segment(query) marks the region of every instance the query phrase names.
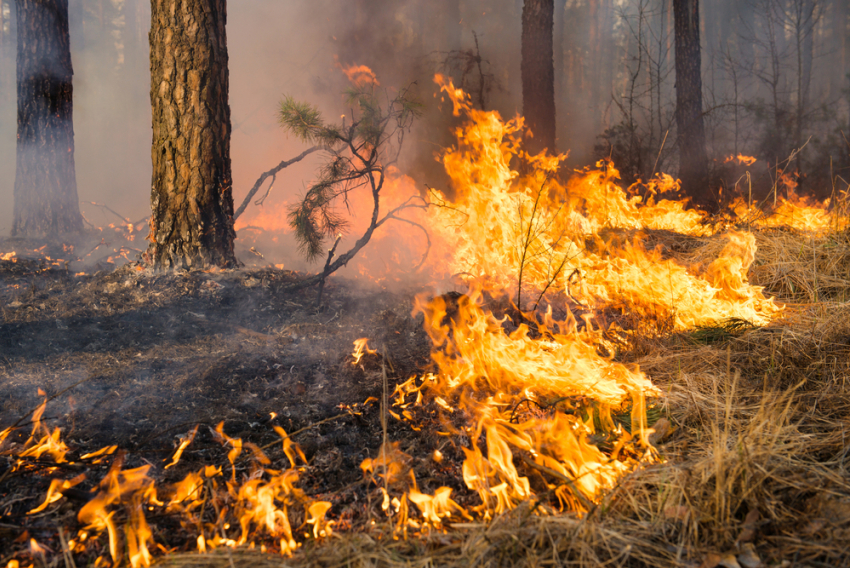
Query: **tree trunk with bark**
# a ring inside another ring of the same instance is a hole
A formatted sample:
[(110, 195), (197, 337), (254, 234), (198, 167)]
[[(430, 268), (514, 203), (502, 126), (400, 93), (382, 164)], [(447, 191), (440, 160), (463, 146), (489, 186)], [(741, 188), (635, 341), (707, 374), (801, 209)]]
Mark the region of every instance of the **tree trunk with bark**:
[(226, 0), (151, 0), (150, 61), (153, 135), (152, 150), (152, 213), (147, 258), (157, 268), (181, 268), (201, 269), (209, 266), (234, 267), (237, 263), (234, 253), (233, 203), (230, 152), (231, 123), (228, 99), (228, 57), (226, 41)]
[(82, 231), (82, 223), (77, 192), (74, 153), (72, 69), (68, 15), (68, 0), (16, 0), (17, 50), (17, 145), (12, 236), (51, 237)]
[(555, 139), (556, 135), (555, 120), (553, 41), (554, 0), (525, 0), (522, 12), (521, 77), (522, 81), (523, 113), (527, 126), (533, 136), (526, 136), (525, 149), (531, 154), (536, 154), (547, 148), (550, 153), (556, 153)]
[(702, 112), (702, 93), (700, 39), (699, 6), (698, 0), (674, 0), (676, 100), (676, 119), (680, 159), (679, 175), (683, 190), (692, 197), (695, 203), (710, 209), (717, 208), (717, 203), (709, 187), (708, 162), (705, 146), (705, 133)]

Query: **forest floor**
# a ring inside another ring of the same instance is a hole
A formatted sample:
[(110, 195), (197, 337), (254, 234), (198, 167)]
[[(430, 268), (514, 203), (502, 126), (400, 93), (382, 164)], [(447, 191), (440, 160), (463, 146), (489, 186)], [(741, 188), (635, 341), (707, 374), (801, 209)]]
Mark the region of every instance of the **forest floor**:
[[(125, 469), (147, 466), (158, 487), (175, 483), (203, 466), (221, 466), (230, 477), (229, 450), (215, 430), (264, 450), (274, 468), (287, 469), (287, 458), (274, 427), (281, 426), (304, 451), (297, 487), (311, 499), (331, 502), (334, 536), (304, 539), (304, 513), (291, 519), (301, 546), (292, 558), (260, 553), (261, 536), (255, 550), (223, 548), (197, 555), (197, 534), (183, 517), (159, 510), (148, 516), (158, 565), (175, 567), (288, 566), (663, 566), (850, 566), (850, 302), (850, 244), (845, 236), (811, 237), (777, 229), (758, 232), (759, 252), (749, 277), (786, 305), (783, 317), (764, 327), (729, 327), (647, 335), (616, 356), (641, 368), (664, 393), (663, 406), (669, 428), (655, 437), (661, 460), (628, 473), (588, 515), (553, 514), (551, 508), (532, 501), (487, 523), (460, 519), (447, 529), (403, 536), (381, 510), (382, 488), (360, 469), (364, 459), (376, 457), (386, 435), (407, 457), (424, 494), (446, 485), (459, 505), (471, 509), (478, 496), (462, 484), (463, 447), (440, 434), (444, 426), (424, 408), (417, 412), (418, 426), (391, 418), (384, 433), (380, 403), (383, 390), (429, 370), (431, 345), (420, 316), (410, 315), (416, 288), (392, 291), (337, 279), (328, 281), (321, 310), (315, 306), (316, 290), (286, 291), (299, 274), (261, 267), (212, 272), (155, 273), (133, 262), (113, 270), (77, 273), (41, 260), (0, 260), (0, 429), (18, 425), (0, 449), (0, 564), (67, 566), (107, 565), (107, 539), (101, 536), (72, 559), (64, 534), (74, 535), (83, 525), (76, 516), (117, 461)], [(65, 465), (41, 458), (14, 457), (29, 437), (33, 412), (48, 399), (42, 423), (59, 430), (69, 449)], [(42, 503), (53, 478), (69, 479), (86, 474), (65, 496), (39, 513), (26, 514)], [(671, 235), (650, 233), (647, 238), (671, 255), (689, 254), (709, 241), (673, 242)], [(353, 341), (365, 337), (379, 351), (352, 365)], [(179, 441), (199, 425), (196, 436), (176, 466), (166, 469)], [(114, 444), (119, 451), (99, 462), (81, 456)], [(257, 475), (249, 463), (236, 461), (233, 478)], [(49, 552), (33, 553), (32, 538)], [(440, 463), (431, 459), (437, 449), (445, 456)]]

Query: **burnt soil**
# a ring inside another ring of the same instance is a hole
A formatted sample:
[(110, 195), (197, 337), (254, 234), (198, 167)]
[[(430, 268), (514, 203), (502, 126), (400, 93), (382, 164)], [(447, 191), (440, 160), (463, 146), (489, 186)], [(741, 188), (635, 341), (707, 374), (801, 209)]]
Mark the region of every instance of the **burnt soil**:
[[(18, 422), (19, 428), (9, 439), (22, 444), (29, 434), (32, 411), (46, 398), (45, 425), (62, 429), (62, 439), (71, 449), (68, 460), (113, 444), (118, 446), (126, 468), (152, 464), (150, 475), (160, 483), (174, 482), (205, 465), (229, 466), (224, 448), (211, 431), (222, 421), (227, 435), (265, 447), (274, 467), (288, 468), (274, 424), (290, 433), (305, 429), (294, 437), (309, 461), (299, 485), (309, 496), (332, 501), (335, 519), (356, 519), (361, 501), (375, 491), (359, 467), (364, 458), (375, 457), (382, 443), (380, 400), (385, 372), (389, 387), (428, 369), (430, 343), (422, 327), (422, 316), (411, 316), (414, 295), (422, 290), (393, 291), (331, 279), (325, 288), (322, 307), (316, 307), (316, 289), (285, 290), (300, 275), (275, 269), (156, 273), (134, 262), (110, 271), (77, 274), (42, 261), (0, 261), (0, 385), (0, 430)], [(41, 462), (7, 476), (12, 459), (0, 457), (0, 546), (2, 562), (26, 545), (27, 535), (54, 545), (56, 524), (70, 530), (78, 528), (74, 515), (109, 467), (109, 459), (98, 466), (85, 465), (86, 480), (58, 506), (28, 517), (25, 513), (42, 502), (51, 477), (76, 475), (80, 469), (56, 470)], [(390, 419), (389, 438), (414, 459), (413, 468), (423, 489), (457, 485), (462, 454), (434, 433), (414, 432), (408, 424)], [(180, 438), (199, 424), (198, 434), (176, 467), (164, 470)], [(366, 355), (359, 365), (352, 365), (353, 340), (364, 337), (383, 355)], [(153, 520), (156, 539), (177, 548), (191, 548), (195, 543), (184, 542)], [(426, 458), (438, 447), (448, 458), (441, 467)]]

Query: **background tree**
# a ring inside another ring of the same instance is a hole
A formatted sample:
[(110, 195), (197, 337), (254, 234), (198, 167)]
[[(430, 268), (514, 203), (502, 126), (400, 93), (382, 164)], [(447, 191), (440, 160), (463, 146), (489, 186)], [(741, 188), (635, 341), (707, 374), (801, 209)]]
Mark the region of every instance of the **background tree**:
[(81, 232), (82, 224), (77, 193), (74, 152), (72, 67), (68, 15), (68, 0), (16, 0), (17, 51), (17, 145), (12, 236), (52, 236)]
[(237, 263), (234, 253), (233, 205), (230, 151), (231, 122), (228, 100), (228, 59), (226, 37), (226, 0), (152, 0), (150, 42), (151, 98), (153, 122), (152, 160), (153, 164), (151, 203), (152, 209), (150, 241), (147, 257), (157, 267), (204, 268), (208, 266), (234, 267)]
[(697, 204), (712, 209), (717, 206), (709, 186), (708, 162), (705, 144), (705, 132), (703, 119), (699, 8), (699, 0), (673, 0), (675, 32), (676, 119), (680, 162), (679, 174), (684, 191), (690, 195)]
[(534, 155), (547, 148), (551, 154), (556, 152), (555, 135), (555, 103), (553, 47), (554, 0), (524, 0), (522, 15), (522, 44), (521, 51), (522, 107), (527, 126), (534, 137), (526, 139), (525, 150)]

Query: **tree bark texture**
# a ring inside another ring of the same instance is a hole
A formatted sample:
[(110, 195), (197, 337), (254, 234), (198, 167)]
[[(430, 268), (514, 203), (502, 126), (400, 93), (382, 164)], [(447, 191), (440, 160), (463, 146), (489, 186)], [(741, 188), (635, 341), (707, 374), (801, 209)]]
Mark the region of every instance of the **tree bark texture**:
[(68, 15), (68, 0), (16, 0), (17, 48), (17, 145), (12, 236), (51, 237), (82, 231), (82, 223), (77, 192), (74, 153), (72, 69)]
[(522, 11), (521, 72), (524, 118), (532, 136), (525, 139), (526, 152), (536, 154), (547, 148), (551, 154), (556, 152), (555, 139), (556, 133), (554, 86), (553, 37), (554, 0), (525, 0)]
[(708, 175), (708, 163), (705, 145), (705, 133), (702, 112), (702, 93), (700, 39), (699, 0), (674, 0), (676, 100), (676, 119), (680, 159), (679, 175), (683, 190), (694, 199), (694, 202), (708, 208), (716, 207), (716, 202), (710, 191)]
[(201, 269), (209, 266), (234, 267), (237, 263), (234, 253), (233, 205), (230, 151), (231, 124), (228, 98), (229, 78), (225, 27), (226, 23), (226, 0), (151, 0), (150, 61), (153, 138), (152, 145), (152, 215), (147, 258), (156, 268), (180, 268)]

